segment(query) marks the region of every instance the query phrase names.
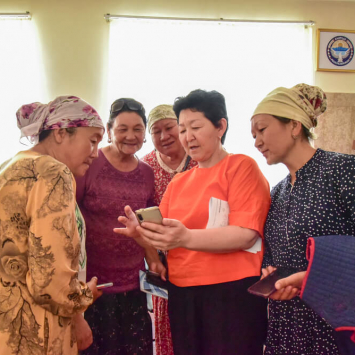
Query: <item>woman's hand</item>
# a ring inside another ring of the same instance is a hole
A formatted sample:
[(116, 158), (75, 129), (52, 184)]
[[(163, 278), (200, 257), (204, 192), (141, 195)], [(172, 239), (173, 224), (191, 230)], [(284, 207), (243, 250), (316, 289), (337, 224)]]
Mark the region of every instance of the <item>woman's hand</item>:
[(86, 320), (84, 319), (83, 314), (80, 313), (73, 316), (73, 320), (75, 329), (75, 333), (77, 342), (78, 350), (84, 350), (88, 348), (93, 342), (93, 337), (91, 329)]
[(160, 260), (157, 250), (152, 247), (149, 247), (145, 249), (145, 258), (148, 265), (149, 266), (149, 270), (157, 273), (160, 274), (161, 278), (165, 281), (166, 281), (166, 269), (162, 262)]
[(156, 249), (165, 250), (169, 250), (181, 247), (185, 247), (188, 243), (191, 236), (190, 230), (184, 226), (181, 222), (177, 220), (163, 218), (162, 225), (148, 222), (143, 222), (137, 229), (143, 240), (148, 244), (152, 246)]
[(103, 294), (103, 291), (98, 289), (97, 288), (97, 277), (94, 276), (87, 284), (90, 290), (92, 291), (93, 295), (93, 302)]
[(306, 275), (306, 271), (302, 271), (291, 275), (285, 278), (278, 280), (275, 284), (276, 289), (279, 290), (290, 286), (294, 288), (296, 288), (300, 290), (302, 287), (303, 282)]
[(134, 213), (130, 207), (131, 206), (125, 206), (124, 210), (126, 215), (127, 216), (120, 216), (118, 217), (118, 221), (123, 224), (127, 228), (113, 228), (115, 233), (124, 235), (128, 237), (135, 238), (140, 238), (140, 236), (136, 229), (139, 225), (138, 221)]
[[(275, 284), (275, 286), (277, 290), (269, 296), (270, 299), (277, 300), (290, 300), (297, 296), (299, 294), (300, 288), (294, 287), (293, 288), (292, 284), (282, 283), (280, 285), (280, 281), (288, 279), (289, 278), (283, 278), (285, 279), (278, 280)], [(276, 268), (269, 265), (266, 269), (262, 269), (262, 278), (266, 277), (267, 276), (271, 273), (276, 270)], [(278, 285), (279, 287), (276, 286)]]

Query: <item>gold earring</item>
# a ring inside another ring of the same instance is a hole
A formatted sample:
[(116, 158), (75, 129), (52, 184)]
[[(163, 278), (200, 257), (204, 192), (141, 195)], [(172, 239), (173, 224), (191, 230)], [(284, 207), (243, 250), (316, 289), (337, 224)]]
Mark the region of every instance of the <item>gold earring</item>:
[(297, 135), (293, 135), (292, 133), (292, 137), (295, 141), (298, 137)]

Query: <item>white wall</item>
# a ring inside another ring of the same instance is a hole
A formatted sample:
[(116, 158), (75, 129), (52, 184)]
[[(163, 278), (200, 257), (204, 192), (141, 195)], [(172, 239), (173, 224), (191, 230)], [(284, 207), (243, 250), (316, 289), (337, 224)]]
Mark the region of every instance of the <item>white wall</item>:
[[(287, 0), (218, 0), (183, 0), (177, 1), (155, 0), (45, 0), (1, 0), (0, 5), (0, 12), (19, 12), (30, 11), (37, 28), (43, 48), (43, 64), (47, 78), (48, 92), (48, 97), (52, 98), (61, 94), (71, 93), (82, 97), (95, 106), (103, 117), (107, 116), (107, 107), (103, 107), (103, 100), (106, 96), (106, 79), (109, 25), (103, 18), (104, 13), (149, 16), (160, 16), (249, 19), (306, 20), (316, 20), (316, 28), (344, 29), (355, 30), (355, 1)], [(355, 93), (355, 73), (345, 73), (315, 72), (315, 84), (323, 88), (327, 92), (340, 92)], [(122, 51), (129, 51), (129, 48), (122, 48)], [(0, 85), (5, 85), (0, 78)], [(314, 53), (315, 49), (315, 33), (314, 35)], [(163, 47), (161, 55), (165, 55)], [(180, 48), (176, 48), (177, 56)]]

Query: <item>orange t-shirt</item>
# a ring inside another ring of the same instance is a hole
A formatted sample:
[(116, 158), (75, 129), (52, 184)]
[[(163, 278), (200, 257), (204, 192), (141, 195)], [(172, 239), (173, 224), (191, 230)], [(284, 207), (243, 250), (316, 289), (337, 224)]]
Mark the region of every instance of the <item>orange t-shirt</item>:
[[(262, 237), (264, 225), (270, 205), (270, 199), (269, 184), (253, 159), (247, 156), (230, 154), (214, 166), (210, 168), (202, 168), (196, 167), (188, 171), (176, 175), (170, 183), (161, 202), (160, 207), (163, 217), (180, 220), (188, 229), (205, 229), (207, 225), (209, 216), (209, 203), (211, 196), (228, 202), (230, 211), (228, 224), (256, 230)], [(238, 251), (227, 253), (217, 253), (193, 251), (182, 248), (172, 249), (168, 254), (169, 279), (173, 284), (182, 287), (214, 284), (233, 281), (260, 274), (263, 252), (252, 253), (244, 251)]]

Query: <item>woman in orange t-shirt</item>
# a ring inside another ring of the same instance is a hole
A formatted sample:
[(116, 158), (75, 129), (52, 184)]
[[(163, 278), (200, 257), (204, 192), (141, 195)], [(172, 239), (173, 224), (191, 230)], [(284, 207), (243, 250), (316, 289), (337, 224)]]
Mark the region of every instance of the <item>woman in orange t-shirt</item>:
[[(270, 203), (269, 186), (254, 160), (247, 156), (238, 154), (228, 154), (223, 146), (228, 126), (228, 120), (224, 96), (215, 91), (195, 90), (185, 97), (178, 98), (173, 107), (178, 118), (179, 128), (179, 138), (187, 154), (198, 163), (197, 167), (176, 175), (169, 185), (160, 204), (160, 208), (164, 218), (162, 225), (145, 222), (139, 227), (133, 213), (128, 206), (125, 210), (127, 217), (118, 218), (128, 229), (116, 229), (121, 233), (142, 239), (146, 243), (152, 245), (157, 249), (168, 250), (169, 282), (169, 312), (174, 351), (175, 355), (186, 354), (223, 354), (262, 355), (266, 330), (266, 303), (264, 299), (248, 294), (247, 288), (259, 279), (263, 253), (261, 243), (264, 225)], [(161, 270), (162, 278), (165, 278), (165, 270)]]

